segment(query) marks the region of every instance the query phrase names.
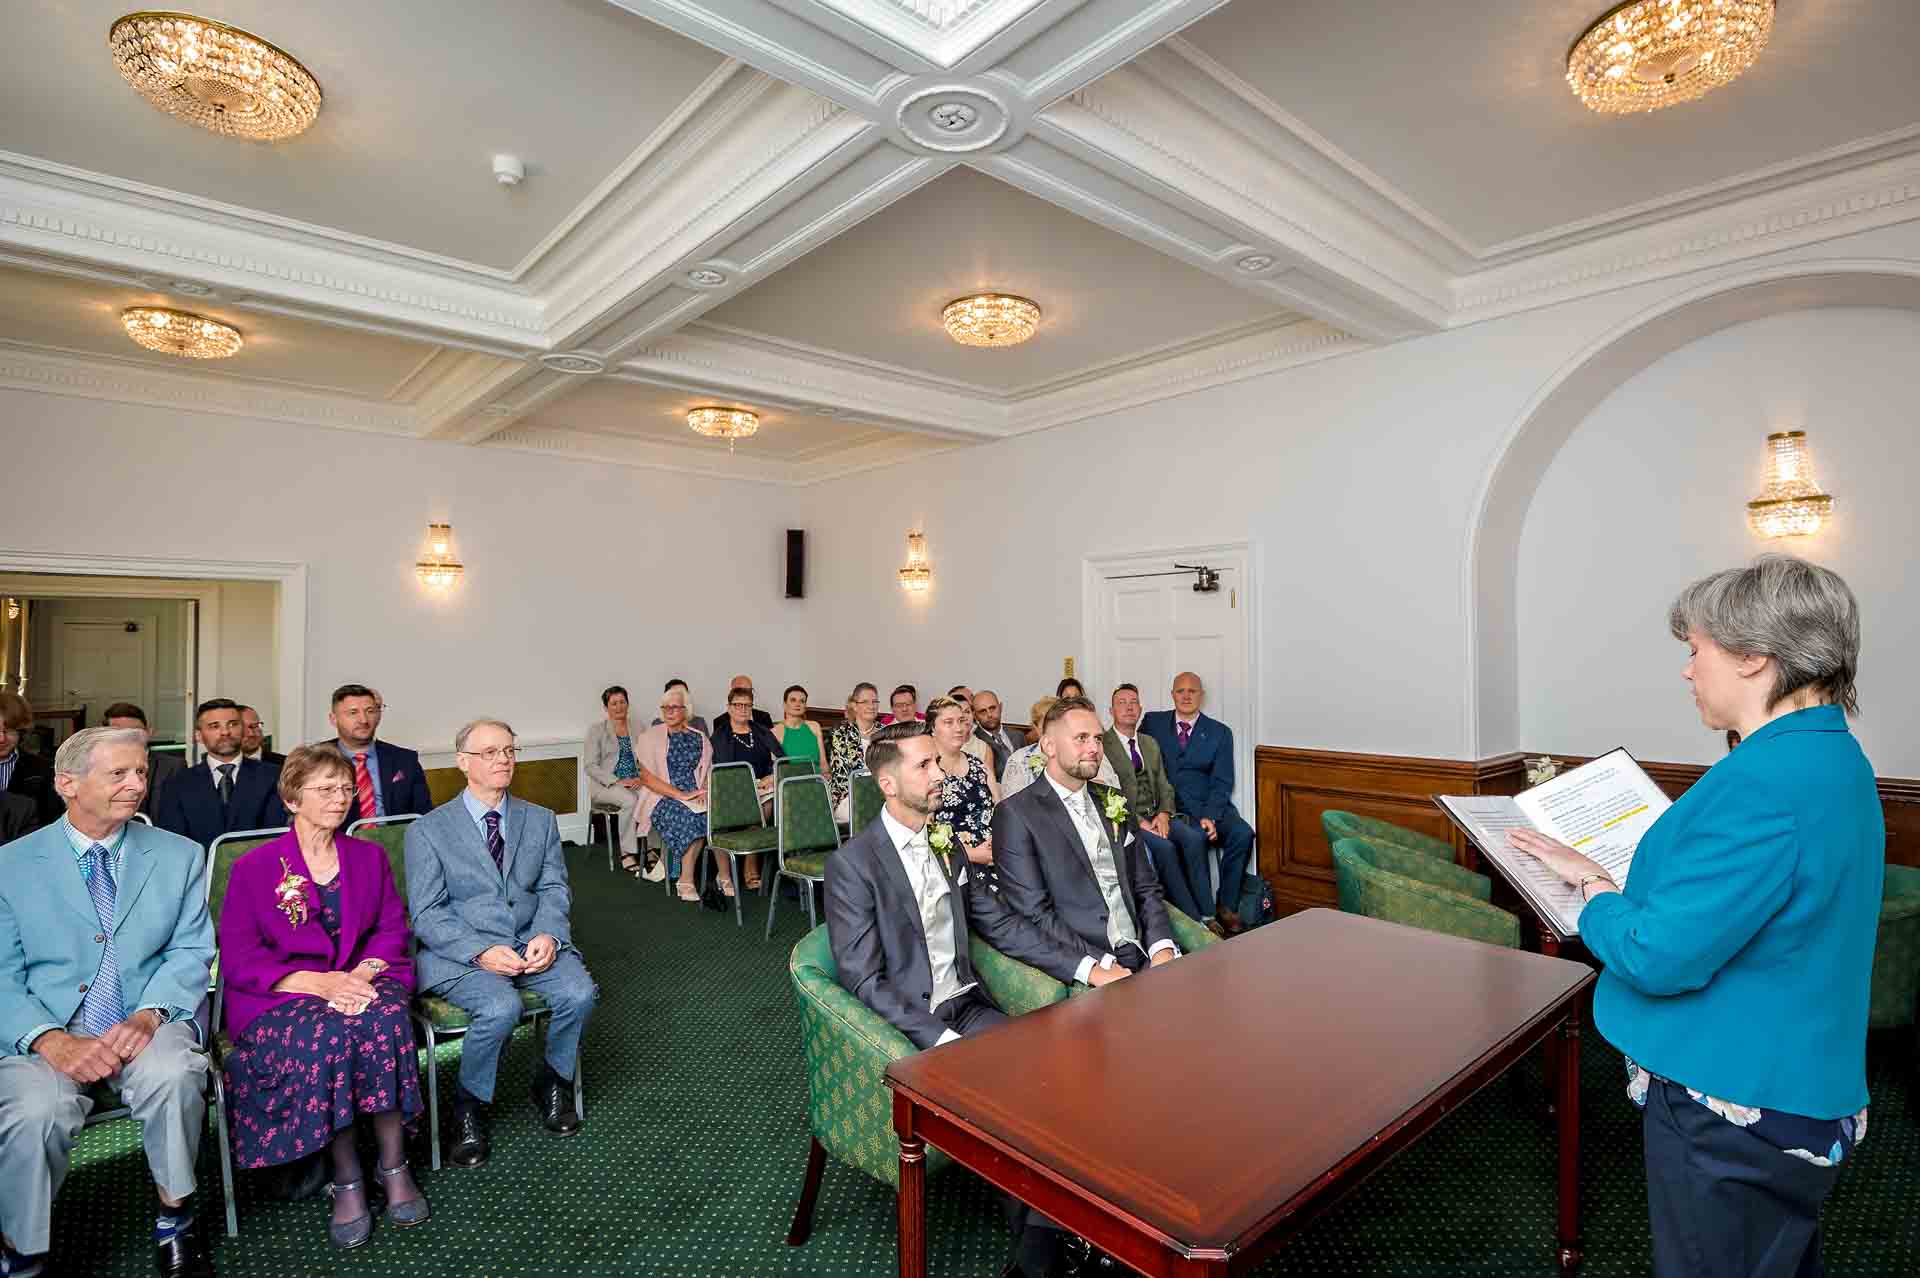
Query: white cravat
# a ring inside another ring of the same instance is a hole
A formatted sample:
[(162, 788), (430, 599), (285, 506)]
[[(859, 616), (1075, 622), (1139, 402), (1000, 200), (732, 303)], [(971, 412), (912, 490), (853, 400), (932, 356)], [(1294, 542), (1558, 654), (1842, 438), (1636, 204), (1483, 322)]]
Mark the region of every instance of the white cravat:
[(883, 823), (894, 845), (915, 896), (929, 958), (933, 987), (929, 1002), (929, 1011), (972, 987), (958, 981), (951, 893), (951, 887), (931, 848), (926, 827), (911, 832), (882, 809)]
[(1100, 816), (1095, 809), (1090, 787), (1084, 786), (1076, 792), (1063, 792), (1060, 796), (1073, 817), (1085, 851), (1108, 909), (1107, 934), (1110, 949), (1117, 953), (1122, 944), (1139, 945), (1138, 936), (1127, 908), (1117, 868), (1117, 859)]

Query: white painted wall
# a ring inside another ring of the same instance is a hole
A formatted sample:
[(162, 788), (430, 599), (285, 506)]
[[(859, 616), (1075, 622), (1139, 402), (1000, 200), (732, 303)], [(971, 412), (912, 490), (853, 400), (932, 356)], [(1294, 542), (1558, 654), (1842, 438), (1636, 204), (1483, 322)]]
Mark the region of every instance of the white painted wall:
[(218, 582), (219, 618), (217, 637), (220, 659), (219, 689), (209, 691), (206, 696), (222, 696), (256, 708), (280, 752), (298, 742), (290, 740), (277, 722), (278, 689), (276, 621), (278, 587), (274, 582)]
[[(1920, 470), (1920, 433), (1914, 421), (1915, 360), (1920, 357), (1920, 313), (1875, 309), (1831, 309), (1785, 314), (1731, 328), (1671, 354), (1616, 390), (1580, 427), (1553, 461), (1528, 513), (1521, 549), (1519, 586), (1522, 737), (1532, 749), (1590, 755), (1623, 744), (1644, 758), (1709, 763), (1724, 753), (1724, 740), (1701, 727), (1680, 674), (1686, 651), (1667, 631), (1666, 612), (1677, 590), (1700, 575), (1745, 562), (1763, 549), (1783, 549), (1817, 561), (1845, 576), (1861, 602), (1863, 618), (1860, 737), (1881, 775), (1920, 775), (1920, 735), (1910, 710), (1920, 699), (1920, 678), (1908, 656), (1920, 647), (1920, 596), (1910, 586), (1920, 525), (1911, 487)], [(1785, 429), (1807, 430), (1819, 479), (1837, 501), (1837, 521), (1815, 537), (1766, 543), (1746, 530), (1744, 503), (1760, 493), (1764, 434)]]
[[(773, 686), (812, 668), (814, 620), (828, 617), (820, 600), (782, 600), (779, 563), (790, 495), (777, 489), (508, 452), (0, 390), (0, 455), (9, 458), (8, 508), (0, 516), (0, 549), (87, 555), (165, 556), (309, 564), (305, 723), (274, 725), (286, 741), (322, 734), (330, 688), (348, 680), (377, 685), (392, 705), (382, 732), (400, 743), (440, 748), (466, 718), (485, 713), (506, 718), (526, 737), (578, 736), (599, 713), (598, 691), (616, 680), (648, 698), (671, 673), (686, 676), (709, 711), (736, 667)], [(451, 518), (468, 580), (450, 600), (429, 599), (414, 581), (413, 565), (431, 517)], [(232, 598), (253, 627), (269, 625), (271, 613), (243, 587)], [(114, 492), (114, 504), (91, 513), (74, 503), (82, 492)]]

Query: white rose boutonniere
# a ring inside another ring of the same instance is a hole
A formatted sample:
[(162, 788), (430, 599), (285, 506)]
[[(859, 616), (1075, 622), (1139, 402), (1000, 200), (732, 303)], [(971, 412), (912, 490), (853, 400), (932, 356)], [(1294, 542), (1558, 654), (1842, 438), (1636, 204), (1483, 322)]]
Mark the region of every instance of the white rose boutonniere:
[(1128, 815), (1128, 808), (1123, 794), (1117, 790), (1107, 790), (1102, 798), (1106, 818), (1116, 825), (1124, 824)]
[(1026, 765), (1033, 776), (1037, 777), (1046, 769), (1046, 760), (1042, 752), (1036, 748), (1026, 757)]
[(950, 824), (943, 822), (929, 823), (927, 830), (929, 847), (940, 856), (943, 865), (950, 874), (951, 864), (950, 856), (953, 843), (953, 832)]

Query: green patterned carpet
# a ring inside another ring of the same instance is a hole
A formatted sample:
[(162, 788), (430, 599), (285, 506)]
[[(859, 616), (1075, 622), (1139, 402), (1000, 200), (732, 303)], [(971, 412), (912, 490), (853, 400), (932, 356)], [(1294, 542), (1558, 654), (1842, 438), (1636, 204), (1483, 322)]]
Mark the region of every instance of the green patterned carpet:
[[(798, 905), (784, 900), (773, 941), (763, 943), (764, 897), (750, 901), (749, 923), (668, 901), (658, 886), (607, 873), (604, 849), (572, 849), (577, 934), (603, 995), (585, 1044), (587, 1127), (570, 1141), (546, 1135), (524, 1101), (530, 1052), (524, 1030), (502, 1069), (492, 1160), (485, 1169), (422, 1175), (435, 1218), (411, 1232), (379, 1228), (365, 1250), (341, 1256), (325, 1245), (326, 1205), (267, 1202), (242, 1179), (240, 1239), (220, 1239), (215, 1255), (222, 1275), (271, 1278), (340, 1273), (433, 1275), (881, 1276), (894, 1272), (892, 1195), (860, 1175), (829, 1163), (811, 1243), (798, 1250), (783, 1245), (807, 1154), (804, 1085), (785, 956), (804, 927)], [(1523, 1069), (1518, 1081), (1498, 1081), (1292, 1243), (1262, 1275), (1551, 1275), (1555, 1157), (1537, 1070)], [(1873, 1116), (1867, 1139), (1826, 1211), (1828, 1271), (1836, 1276), (1920, 1274), (1920, 1132), (1915, 1126), (1905, 1042), (1877, 1044), (1872, 1061)], [(150, 1186), (133, 1124), (121, 1121), (86, 1132), (56, 1211), (55, 1246), (61, 1274), (150, 1275)], [(1646, 1273), (1648, 1247), (1637, 1116), (1622, 1093), (1619, 1056), (1590, 1036), (1585, 1054), (1585, 1272), (1595, 1278)], [(930, 1272), (938, 1278), (995, 1278), (1005, 1257), (1007, 1236), (988, 1189), (962, 1173), (930, 1185)], [(202, 1206), (218, 1212), (217, 1168), (210, 1138), (202, 1154)], [(452, 1049), (447, 1049), (442, 1079), (452, 1085)]]

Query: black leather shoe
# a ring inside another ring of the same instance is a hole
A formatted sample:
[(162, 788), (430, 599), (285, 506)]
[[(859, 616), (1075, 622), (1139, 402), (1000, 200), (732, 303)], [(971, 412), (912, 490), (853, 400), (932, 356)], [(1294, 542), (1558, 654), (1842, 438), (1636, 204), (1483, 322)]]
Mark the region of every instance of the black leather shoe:
[(490, 1146), (482, 1111), (476, 1105), (456, 1108), (453, 1121), (453, 1128), (446, 1158), (451, 1165), (463, 1168), (478, 1168), (486, 1163), (490, 1154)]
[(194, 1225), (182, 1233), (157, 1246), (156, 1255), (157, 1272), (164, 1278), (213, 1278), (215, 1272), (208, 1248), (197, 1220)]
[(551, 1078), (544, 1082), (536, 1084), (533, 1090), (534, 1105), (548, 1131), (558, 1136), (570, 1136), (580, 1131), (581, 1123), (576, 1113), (572, 1086), (556, 1078)]

